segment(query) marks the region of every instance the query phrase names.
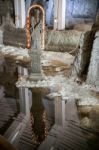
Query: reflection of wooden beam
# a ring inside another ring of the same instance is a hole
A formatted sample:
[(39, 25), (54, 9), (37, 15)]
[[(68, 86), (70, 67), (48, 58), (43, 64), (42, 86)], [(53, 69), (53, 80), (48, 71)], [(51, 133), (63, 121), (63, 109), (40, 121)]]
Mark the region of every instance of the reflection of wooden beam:
[(27, 116), (21, 113), (18, 115), (18, 116), (11, 125), (5, 133), (4, 136), (13, 146), (14, 144), (14, 147), (18, 147), (20, 139), (26, 127), (27, 122), (29, 122), (30, 118), (30, 116)]
[(80, 122), (79, 123), (79, 118), (77, 108), (75, 101), (75, 99), (67, 99), (66, 105), (65, 112), (66, 123), (68, 123), (68, 121), (72, 121), (70, 120), (74, 121), (79, 124)]
[(29, 92), (28, 88), (22, 88), (24, 87), (20, 88), (19, 89), (20, 103), (20, 111), (24, 114), (28, 116), (30, 115), (30, 107), (29, 103), (30, 99), (29, 101), (30, 96), (29, 98)]
[(55, 98), (55, 124), (61, 126), (63, 126), (64, 128), (65, 122), (65, 100), (61, 100), (63, 99), (59, 96), (58, 96), (56, 97)]
[(60, 0), (62, 1), (58, 0), (54, 0), (54, 7), (55, 5), (54, 10), (54, 29), (57, 30), (55, 29), (60, 30), (64, 30), (65, 28), (65, 12), (66, 0)]
[[(20, 102), (20, 111), (24, 114), (29, 116), (30, 114), (30, 109), (29, 100), (30, 102), (29, 92), (28, 88), (21, 88), (23, 87), (19, 88), (19, 92)], [(23, 75), (24, 76), (28, 76), (28, 69), (26, 68), (24, 68), (20, 66), (18, 66), (18, 71), (19, 77)]]

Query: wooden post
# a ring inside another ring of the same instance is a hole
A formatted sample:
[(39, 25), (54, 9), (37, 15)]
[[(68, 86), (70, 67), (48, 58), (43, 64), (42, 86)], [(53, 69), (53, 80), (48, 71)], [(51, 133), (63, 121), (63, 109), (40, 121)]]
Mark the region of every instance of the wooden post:
[(25, 1), (23, 0), (14, 0), (15, 10), (15, 19), (16, 27), (19, 28), (24, 28), (25, 24), (26, 17), (25, 16)]
[(62, 1), (58, 0), (54, 0), (54, 29), (57, 30), (55, 29), (60, 30), (64, 30), (65, 28), (65, 12), (66, 4), (66, 0), (60, 0)]
[(19, 18), (18, 5), (18, 0), (14, 0), (15, 13), (15, 22), (17, 29), (19, 26)]

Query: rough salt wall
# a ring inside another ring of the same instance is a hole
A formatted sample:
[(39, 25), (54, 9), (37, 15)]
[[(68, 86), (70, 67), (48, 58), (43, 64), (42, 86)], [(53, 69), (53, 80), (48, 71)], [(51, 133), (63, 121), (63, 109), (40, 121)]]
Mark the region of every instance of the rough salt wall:
[(26, 48), (26, 31), (23, 29), (19, 28), (17, 29), (11, 25), (6, 25), (4, 26), (3, 39), (3, 44), (13, 46)]
[(72, 69), (72, 73), (71, 73), (73, 77), (74, 75), (75, 79), (77, 77), (84, 77), (84, 75), (86, 75), (88, 70), (90, 59), (92, 48), (93, 41), (95, 33), (95, 31), (88, 31), (84, 33), (83, 32), (81, 36), (79, 45), (80, 45), (79, 51), (77, 52), (73, 65)]
[[(11, 64), (12, 63), (13, 64), (18, 63), (16, 64), (21, 65), (25, 67), (25, 66), (29, 66), (30, 64), (31, 59), (30, 58), (28, 51), (28, 49), (19, 48), (15, 47), (9, 46), (0, 45), (0, 60), (1, 60), (1, 57), (5, 57), (4, 58), (9, 60)], [(0, 62), (3, 62), (1, 61), (0, 61)]]
[(97, 31), (94, 38), (93, 46), (92, 50), (90, 63), (88, 75), (87, 79), (87, 83), (90, 84), (97, 86), (99, 86), (99, 31)]
[(57, 51), (65, 52), (70, 51), (76, 48), (78, 45), (81, 33), (83, 32), (81, 31), (73, 30), (61, 31), (47, 30), (46, 33), (46, 38), (45, 36), (46, 42), (46, 50)]
[(15, 18), (14, 9), (14, 1), (13, 0), (9, 0), (5, 1), (6, 0), (0, 0), (0, 25), (3, 25), (5, 22), (6, 16), (8, 15), (8, 11), (14, 23)]
[(66, 15), (66, 19), (67, 25), (72, 24), (76, 24), (74, 23), (80, 22), (91, 21), (95, 18), (98, 7), (98, 0), (73, 0), (75, 1), (71, 0), (67, 0), (67, 6)]
[(71, 73), (73, 77), (87, 77), (84, 79), (87, 79), (87, 83), (95, 86), (99, 86), (99, 13), (97, 13), (96, 20), (94, 24), (93, 25), (91, 30), (84, 33), (82, 35), (80, 39), (80, 48), (75, 58), (72, 69), (72, 73)]
[[(74, 24), (88, 21), (91, 22), (89, 21), (93, 21), (96, 15), (97, 10), (99, 7), (98, 0), (67, 0), (66, 3), (66, 25), (69, 26), (73, 25)], [(54, 5), (53, 0), (49, 0), (46, 4), (45, 2), (46, 14), (46, 22), (48, 26), (54, 25), (53, 24), (53, 16), (54, 12), (53, 11)]]
[[(90, 17), (91, 19), (92, 15), (94, 18), (95, 12), (93, 11), (96, 11), (97, 6), (97, 2), (99, 1), (95, 0), (94, 1), (92, 0), (88, 0), (84, 1), (80, 0), (76, 0), (74, 1), (73, 12), (72, 13), (73, 17)], [(93, 6), (93, 10), (92, 8)], [(78, 11), (79, 10), (81, 11)]]

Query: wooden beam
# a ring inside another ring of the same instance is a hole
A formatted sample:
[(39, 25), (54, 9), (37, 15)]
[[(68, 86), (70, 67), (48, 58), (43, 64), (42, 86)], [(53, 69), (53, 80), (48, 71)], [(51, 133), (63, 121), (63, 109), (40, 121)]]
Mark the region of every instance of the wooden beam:
[(19, 18), (18, 5), (18, 0), (14, 0), (15, 13), (15, 22), (17, 29), (19, 26)]
[(57, 30), (55, 29), (60, 30), (64, 30), (65, 28), (65, 12), (66, 8), (65, 10), (66, 6), (66, 0), (60, 0), (62, 1), (58, 0), (54, 0), (54, 29)]
[(16, 27), (19, 28), (24, 28), (25, 24), (26, 17), (25, 16), (25, 1), (23, 0), (14, 0), (15, 10), (15, 19)]

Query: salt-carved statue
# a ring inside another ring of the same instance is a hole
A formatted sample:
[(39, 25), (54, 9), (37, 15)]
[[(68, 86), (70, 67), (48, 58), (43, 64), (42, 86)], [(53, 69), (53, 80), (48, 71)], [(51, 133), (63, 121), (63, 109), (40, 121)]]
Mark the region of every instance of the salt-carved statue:
[(33, 32), (32, 31), (31, 40), (31, 47), (35, 49), (40, 49), (41, 47), (41, 28), (40, 30), (41, 26), (40, 28), (40, 22), (35, 28)]
[(39, 17), (39, 11), (37, 11), (36, 19), (35, 17), (32, 17), (31, 20), (32, 31), (31, 36), (31, 48), (36, 49), (40, 49), (41, 47), (41, 30), (42, 22), (40, 18), (39, 19), (40, 15)]

